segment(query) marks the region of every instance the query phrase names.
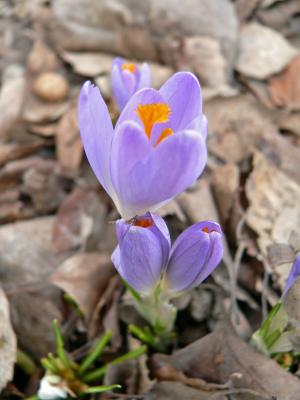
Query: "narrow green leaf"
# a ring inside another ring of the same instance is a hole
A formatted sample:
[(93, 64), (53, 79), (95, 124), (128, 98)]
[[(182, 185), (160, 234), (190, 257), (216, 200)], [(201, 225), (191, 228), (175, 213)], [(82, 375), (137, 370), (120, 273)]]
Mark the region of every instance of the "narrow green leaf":
[(116, 384), (112, 384), (114, 385), (104, 386), (93, 386), (88, 388), (83, 394), (87, 394), (100, 393), (113, 390), (115, 389), (119, 389), (123, 386)]
[(71, 361), (68, 356), (64, 348), (64, 340), (59, 327), (58, 324), (57, 320), (53, 320), (52, 324), (55, 336), (57, 354), (59, 358), (62, 362), (66, 368), (70, 369), (71, 367)]
[(112, 331), (109, 331), (104, 334), (96, 344), (91, 351), (87, 356), (82, 362), (79, 368), (78, 374), (82, 375), (94, 362), (95, 361), (100, 357), (104, 349), (107, 345), (111, 339), (112, 335)]
[(128, 360), (134, 359), (145, 353), (147, 351), (147, 347), (148, 346), (144, 345), (127, 353), (115, 359), (111, 362), (98, 369), (95, 370), (83, 376), (83, 380), (86, 382), (90, 382), (103, 377), (110, 366), (116, 365)]

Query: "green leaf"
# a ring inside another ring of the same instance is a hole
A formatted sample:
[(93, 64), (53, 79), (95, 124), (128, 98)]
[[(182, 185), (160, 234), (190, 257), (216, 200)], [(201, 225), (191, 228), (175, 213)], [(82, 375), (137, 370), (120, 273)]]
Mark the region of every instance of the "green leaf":
[(114, 385), (104, 386), (93, 386), (88, 388), (83, 394), (83, 395), (85, 394), (102, 393), (104, 392), (122, 388), (122, 386), (117, 384), (112, 384)]
[(116, 365), (128, 360), (134, 359), (140, 356), (146, 352), (148, 347), (144, 345), (125, 354), (115, 359), (111, 362), (98, 369), (95, 370), (83, 376), (83, 380), (86, 382), (90, 382), (103, 377), (110, 366)]
[(94, 363), (94, 361), (100, 357), (104, 349), (107, 345), (111, 339), (112, 335), (112, 331), (108, 331), (103, 335), (80, 365), (78, 373), (81, 375)]
[(67, 369), (71, 369), (71, 361), (68, 356), (64, 348), (64, 343), (63, 336), (62, 336), (60, 328), (59, 328), (57, 320), (53, 320), (52, 324), (55, 336), (56, 346), (56, 351), (59, 358)]

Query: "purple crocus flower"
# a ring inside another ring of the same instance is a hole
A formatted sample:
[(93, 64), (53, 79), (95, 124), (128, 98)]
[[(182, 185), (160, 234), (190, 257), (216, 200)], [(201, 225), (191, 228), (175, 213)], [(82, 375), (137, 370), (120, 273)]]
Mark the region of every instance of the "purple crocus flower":
[(98, 88), (88, 82), (83, 85), (79, 100), (79, 126), (83, 143), (88, 160), (97, 178), (113, 200), (122, 217), (126, 220), (155, 210), (179, 194), (192, 184), (201, 174), (206, 163), (207, 155), (207, 150), (205, 141), (207, 132), (207, 121), (202, 112), (202, 100), (199, 82), (195, 76), (188, 72), (179, 72), (172, 76), (158, 91), (150, 88), (142, 89), (131, 98), (122, 112), (114, 130), (108, 110)]
[(112, 87), (113, 95), (115, 99), (120, 110), (122, 110), (125, 106), (134, 93), (143, 88), (150, 87), (151, 83), (151, 77), (149, 65), (147, 63), (143, 63), (141, 67), (133, 63), (126, 62), (123, 58), (116, 58), (113, 62), (111, 76)]
[(134, 218), (129, 224), (123, 220), (118, 220), (116, 224), (116, 232), (118, 241), (118, 245), (112, 256), (112, 260), (117, 270), (124, 280), (139, 292), (148, 292), (156, 285), (159, 280), (164, 268), (167, 264), (170, 250), (170, 237), (168, 229), (163, 219), (155, 214), (148, 213), (143, 216)]
[(282, 299), (286, 296), (289, 290), (300, 276), (300, 253), (296, 258), (292, 266), (288, 277), (286, 283), (285, 288), (282, 295)]
[(170, 251), (170, 236), (166, 225), (161, 217), (152, 213), (147, 213), (146, 215), (134, 219), (128, 223), (122, 220), (117, 221), (116, 229), (118, 241), (118, 245), (112, 256), (112, 260), (116, 268), (124, 280), (137, 291), (144, 293), (150, 292), (161, 280), (164, 288), (170, 294), (190, 289), (197, 286), (211, 274), (220, 262), (223, 256), (222, 233), (220, 226), (216, 222), (206, 221), (195, 224), (186, 230), (179, 236)]

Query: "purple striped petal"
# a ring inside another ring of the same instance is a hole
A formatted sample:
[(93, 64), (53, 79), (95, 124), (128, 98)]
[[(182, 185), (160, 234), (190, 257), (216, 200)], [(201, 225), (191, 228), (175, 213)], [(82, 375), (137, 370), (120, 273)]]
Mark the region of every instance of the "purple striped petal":
[(129, 219), (137, 215), (143, 215), (147, 210), (154, 211), (163, 203), (171, 199), (179, 194), (193, 183), (203, 171), (206, 162), (207, 154), (206, 146), (201, 135), (194, 131), (183, 131), (171, 136), (156, 147), (151, 146), (145, 134), (133, 123), (124, 123), (117, 132), (112, 147), (113, 161), (111, 167), (113, 180), (120, 204), (119, 208), (124, 219)]
[(165, 101), (170, 105), (172, 111), (168, 126), (174, 130), (174, 132), (186, 129), (191, 122), (202, 114), (202, 100), (200, 84), (197, 78), (192, 73), (186, 72), (178, 72), (171, 77), (160, 89), (159, 91)]
[(168, 259), (170, 248), (170, 239), (168, 230), (162, 218), (147, 212), (146, 215), (136, 218), (129, 224), (122, 220), (118, 221), (116, 228), (119, 243), (112, 256), (112, 260), (117, 270), (124, 280), (137, 291), (145, 293), (150, 291), (159, 281)]
[(300, 277), (300, 255), (298, 255), (295, 260), (292, 266), (287, 280), (286, 283), (284, 291), (282, 295), (282, 298), (284, 298), (287, 294), (289, 290), (297, 279)]
[(166, 287), (172, 292), (176, 292), (190, 289), (197, 286), (209, 276), (219, 264), (223, 256), (222, 234), (220, 226), (217, 223), (209, 221), (203, 221), (192, 226), (183, 232), (177, 239), (173, 245), (165, 276)]
[(111, 146), (114, 134), (112, 123), (107, 107), (102, 97), (98, 88), (87, 81), (83, 86), (80, 93), (78, 108), (78, 118), (81, 137), (87, 158), (97, 178), (111, 197), (114, 198), (114, 191), (111, 180), (110, 171), (110, 160)]
[(151, 74), (149, 65), (147, 63), (143, 63), (140, 69), (140, 76), (136, 90), (138, 91), (139, 90), (145, 88), (149, 88), (151, 85)]

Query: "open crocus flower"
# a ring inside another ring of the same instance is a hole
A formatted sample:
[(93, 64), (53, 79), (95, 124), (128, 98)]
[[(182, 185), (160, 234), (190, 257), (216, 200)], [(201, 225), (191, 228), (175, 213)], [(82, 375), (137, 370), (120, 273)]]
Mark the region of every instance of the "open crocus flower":
[(292, 266), (288, 277), (286, 283), (285, 288), (282, 295), (282, 299), (284, 299), (290, 289), (298, 278), (300, 278), (300, 255), (298, 255), (295, 260)]
[(170, 236), (166, 225), (161, 217), (152, 213), (148, 213), (143, 216), (135, 218), (129, 223), (122, 220), (117, 221), (116, 229), (118, 245), (113, 254), (112, 260), (119, 273), (128, 284), (141, 293), (149, 293), (161, 282), (164, 290), (171, 294), (190, 289), (197, 286), (207, 278), (219, 264), (223, 256), (222, 233), (220, 226), (216, 222), (205, 221), (195, 224), (183, 232), (174, 243), (170, 250)]
[(111, 75), (111, 79), (113, 95), (121, 111), (125, 106), (134, 93), (143, 88), (150, 87), (151, 83), (151, 78), (149, 65), (147, 63), (143, 63), (141, 67), (134, 63), (127, 62), (121, 58), (116, 58), (113, 62), (112, 70)]
[(207, 121), (202, 112), (202, 100), (199, 82), (193, 74), (186, 72), (178, 72), (163, 85), (159, 91), (148, 88), (140, 90), (131, 98), (122, 112), (114, 130), (108, 110), (98, 88), (87, 82), (83, 85), (79, 100), (79, 125), (84, 148), (90, 164), (99, 181), (113, 200), (122, 217), (127, 220), (150, 211), (154, 211), (190, 186), (201, 174), (206, 163), (207, 151), (205, 142), (207, 131)]

